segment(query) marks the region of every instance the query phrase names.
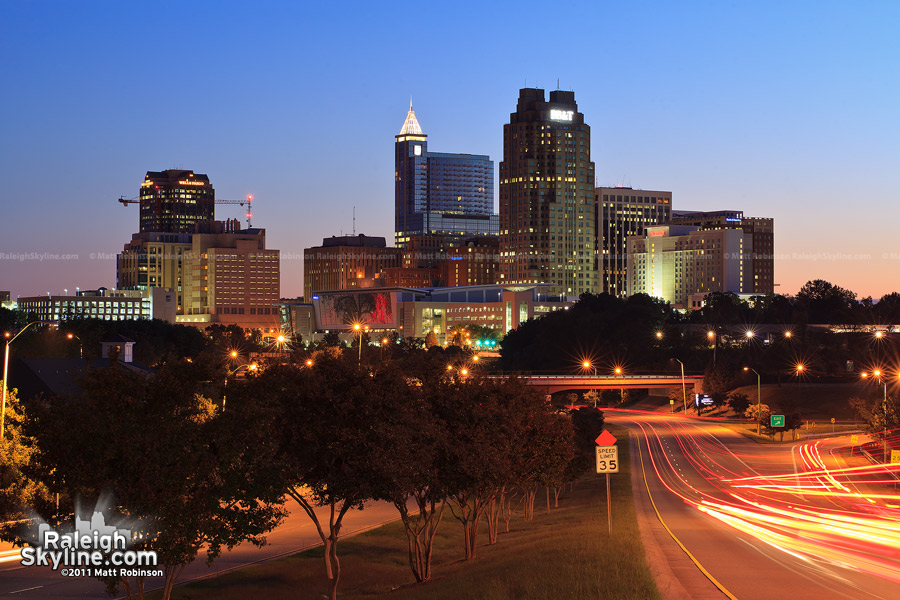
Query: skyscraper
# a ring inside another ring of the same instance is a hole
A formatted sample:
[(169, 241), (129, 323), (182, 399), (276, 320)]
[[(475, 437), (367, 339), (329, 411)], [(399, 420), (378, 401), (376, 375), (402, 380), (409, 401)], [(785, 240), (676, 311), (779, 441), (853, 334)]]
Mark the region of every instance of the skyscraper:
[(598, 277), (594, 188), (594, 165), (590, 159), (590, 130), (578, 108), (572, 91), (550, 91), (549, 102), (545, 100), (544, 89), (526, 88), (520, 90), (516, 111), (510, 115), (510, 123), (504, 126), (504, 153), (500, 168), (500, 284), (548, 283), (551, 295), (578, 295), (584, 292), (596, 292), (599, 286)]
[(395, 244), (405, 248), (411, 236), (435, 234), (450, 237), (459, 242), (468, 237), (483, 235), (497, 235), (498, 217), (493, 211), (493, 163), (487, 155), (436, 153), (427, 151), (427, 137), (420, 126), (410, 103), (410, 109), (400, 132), (395, 138)]
[(601, 282), (600, 291), (623, 298), (627, 291), (627, 268), (628, 260), (626, 239), (630, 236), (642, 236), (646, 226), (669, 224), (672, 212), (672, 192), (660, 191), (635, 190), (629, 187), (597, 187), (594, 192), (597, 211), (598, 260), (601, 273)]
[(195, 222), (209, 222), (214, 221), (215, 193), (207, 175), (195, 173), (189, 170), (172, 170), (157, 172), (147, 172), (140, 189), (140, 232), (176, 233), (191, 233), (195, 231)]

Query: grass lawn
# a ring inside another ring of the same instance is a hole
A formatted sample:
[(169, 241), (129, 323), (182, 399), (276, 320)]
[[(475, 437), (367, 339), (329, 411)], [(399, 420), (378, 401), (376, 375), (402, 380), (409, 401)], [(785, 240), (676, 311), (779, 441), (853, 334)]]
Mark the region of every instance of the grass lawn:
[[(387, 598), (400, 600), (429, 599), (587, 598), (627, 600), (660, 598), (647, 566), (635, 518), (631, 488), (627, 430), (610, 427), (619, 440), (621, 472), (610, 476), (613, 501), (613, 536), (607, 533), (606, 493), (604, 476), (589, 474), (576, 483), (573, 491), (561, 494), (559, 507), (547, 513), (545, 493), (538, 492), (534, 521), (525, 523), (521, 511), (512, 518), (509, 533), (500, 533), (497, 545), (487, 545), (487, 526), (483, 520), (476, 560), (464, 561), (461, 525), (446, 511), (435, 541), (432, 582), (416, 585), (407, 563), (405, 534), (399, 522), (350, 538), (338, 545), (343, 572), (338, 595), (344, 599)], [(312, 599), (328, 595), (321, 548), (175, 588), (173, 597), (182, 600)]]

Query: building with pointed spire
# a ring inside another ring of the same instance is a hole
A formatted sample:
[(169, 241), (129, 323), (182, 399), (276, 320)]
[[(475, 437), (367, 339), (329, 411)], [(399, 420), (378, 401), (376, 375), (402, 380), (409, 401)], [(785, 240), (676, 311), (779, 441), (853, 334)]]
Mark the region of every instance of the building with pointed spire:
[(395, 242), (397, 247), (405, 248), (413, 236), (434, 235), (450, 238), (450, 246), (474, 236), (497, 236), (499, 219), (494, 210), (494, 198), (493, 163), (487, 155), (437, 153), (427, 151), (427, 138), (416, 117), (410, 100), (410, 108), (400, 132), (395, 138)]

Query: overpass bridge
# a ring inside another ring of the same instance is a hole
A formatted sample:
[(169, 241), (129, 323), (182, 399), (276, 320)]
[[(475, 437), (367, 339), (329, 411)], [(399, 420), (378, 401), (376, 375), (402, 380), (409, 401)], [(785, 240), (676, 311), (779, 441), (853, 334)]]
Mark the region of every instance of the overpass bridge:
[[(526, 380), (527, 385), (540, 387), (546, 390), (547, 394), (571, 390), (674, 388), (680, 388), (682, 384), (682, 377), (678, 375), (632, 375), (604, 376), (582, 375), (541, 375), (519, 374), (522, 379)], [(702, 393), (702, 375), (686, 375), (683, 379), (688, 394)]]

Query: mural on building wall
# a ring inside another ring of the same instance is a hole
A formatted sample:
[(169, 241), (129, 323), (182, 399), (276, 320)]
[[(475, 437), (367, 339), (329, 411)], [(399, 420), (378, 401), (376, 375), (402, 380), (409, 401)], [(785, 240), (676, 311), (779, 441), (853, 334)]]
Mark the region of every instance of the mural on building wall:
[(336, 328), (356, 323), (371, 325), (393, 325), (393, 315), (390, 294), (382, 292), (376, 293), (352, 293), (323, 295), (320, 300), (322, 326)]

